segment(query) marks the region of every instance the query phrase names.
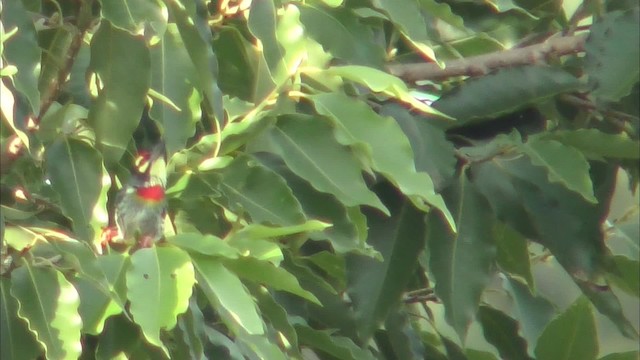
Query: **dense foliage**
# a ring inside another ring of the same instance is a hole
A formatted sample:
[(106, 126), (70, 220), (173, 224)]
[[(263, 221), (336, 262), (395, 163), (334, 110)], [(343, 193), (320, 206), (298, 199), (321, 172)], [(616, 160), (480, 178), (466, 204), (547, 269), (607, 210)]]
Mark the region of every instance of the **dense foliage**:
[[(1, 47), (2, 164), (0, 358), (5, 359), (147, 358), (206, 359), (637, 359), (640, 284), (637, 187), (639, 150), (639, 9), (636, 1), (430, 0), (82, 0), (72, 1), (8, 0), (2, 2)], [(103, 244), (103, 228), (113, 224), (113, 202), (117, 189), (127, 180), (136, 149), (152, 138), (153, 128), (161, 133), (169, 153), (166, 241), (134, 252)]]

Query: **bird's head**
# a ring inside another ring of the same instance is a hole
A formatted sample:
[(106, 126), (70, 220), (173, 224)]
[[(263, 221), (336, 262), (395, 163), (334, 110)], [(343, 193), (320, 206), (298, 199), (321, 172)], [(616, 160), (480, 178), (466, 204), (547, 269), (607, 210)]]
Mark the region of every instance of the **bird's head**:
[(136, 191), (137, 195), (141, 198), (148, 201), (160, 201), (164, 200), (164, 192), (166, 184), (166, 153), (164, 144), (160, 143), (149, 150), (140, 150), (136, 156), (134, 163), (134, 168), (132, 172), (131, 185)]

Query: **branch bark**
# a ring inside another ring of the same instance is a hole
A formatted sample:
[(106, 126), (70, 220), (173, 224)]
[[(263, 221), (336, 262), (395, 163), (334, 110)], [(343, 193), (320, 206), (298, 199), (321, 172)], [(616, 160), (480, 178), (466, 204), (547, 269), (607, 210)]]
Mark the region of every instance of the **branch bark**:
[(391, 74), (399, 77), (408, 82), (414, 82), (422, 80), (442, 80), (450, 77), (461, 76), (481, 76), (499, 68), (534, 64), (551, 58), (578, 53), (584, 51), (584, 45), (587, 35), (563, 36), (549, 39), (545, 42), (524, 47), (506, 50), (462, 59), (458, 59), (445, 62), (445, 69), (441, 68), (435, 63), (392, 64), (388, 68)]

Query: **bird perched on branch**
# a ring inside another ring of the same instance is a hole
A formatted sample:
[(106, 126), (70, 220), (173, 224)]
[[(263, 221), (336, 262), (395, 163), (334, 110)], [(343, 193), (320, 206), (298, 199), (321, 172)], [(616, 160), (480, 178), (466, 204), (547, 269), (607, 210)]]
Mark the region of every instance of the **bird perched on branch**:
[(116, 198), (115, 211), (116, 223), (120, 237), (126, 242), (135, 241), (138, 248), (150, 247), (163, 238), (164, 230), (164, 221), (166, 214), (165, 188), (166, 184), (166, 149), (162, 142), (152, 147), (150, 151), (140, 151), (136, 157), (129, 181), (119, 192)]

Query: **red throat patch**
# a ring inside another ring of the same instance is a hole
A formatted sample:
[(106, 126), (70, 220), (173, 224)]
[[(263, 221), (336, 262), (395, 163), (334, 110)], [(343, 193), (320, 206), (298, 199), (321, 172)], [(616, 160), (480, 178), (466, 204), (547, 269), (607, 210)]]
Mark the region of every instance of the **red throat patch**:
[(153, 186), (145, 187), (141, 187), (136, 189), (138, 196), (147, 201), (158, 202), (164, 200), (165, 194), (164, 188), (160, 185), (155, 185)]

